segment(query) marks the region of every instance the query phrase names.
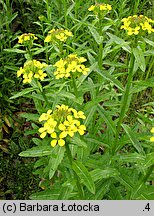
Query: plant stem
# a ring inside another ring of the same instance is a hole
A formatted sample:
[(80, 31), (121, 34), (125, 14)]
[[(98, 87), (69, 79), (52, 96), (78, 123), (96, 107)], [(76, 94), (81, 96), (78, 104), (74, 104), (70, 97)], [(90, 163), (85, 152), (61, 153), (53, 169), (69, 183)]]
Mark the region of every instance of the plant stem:
[[(98, 59), (98, 63), (99, 69), (102, 69), (102, 59), (103, 45), (103, 41), (101, 41), (99, 45)], [(99, 18), (99, 31), (100, 39), (102, 36), (102, 20), (100, 16)]]
[(113, 154), (115, 154), (117, 148), (117, 144), (120, 132), (122, 122), (123, 122), (124, 117), (127, 110), (128, 104), (129, 95), (132, 81), (133, 77), (133, 72), (135, 59), (133, 54), (132, 52), (130, 59), (130, 64), (128, 72), (128, 78), (125, 91), (124, 94), (124, 95), (121, 101), (121, 108), (120, 113), (119, 120), (117, 124), (117, 128), (116, 132), (115, 139), (112, 151)]
[(102, 69), (102, 54), (103, 48), (103, 44), (102, 41), (99, 45), (99, 49), (98, 62), (99, 69)]
[[(80, 197), (81, 200), (83, 200), (83, 191), (81, 185), (79, 181), (79, 179), (77, 175), (73, 169), (73, 173), (75, 180), (76, 178), (76, 183)], [(68, 144), (65, 145), (67, 155), (71, 166), (72, 167), (73, 158)]]
[(75, 80), (73, 74), (70, 76), (72, 77), (72, 81), (74, 90), (74, 95), (75, 93), (76, 98), (78, 98), (78, 92)]
[(39, 81), (37, 79), (36, 83), (37, 81), (37, 84), (39, 91), (44, 99), (46, 103), (46, 104), (49, 108), (49, 102), (44, 92), (43, 93), (43, 89)]

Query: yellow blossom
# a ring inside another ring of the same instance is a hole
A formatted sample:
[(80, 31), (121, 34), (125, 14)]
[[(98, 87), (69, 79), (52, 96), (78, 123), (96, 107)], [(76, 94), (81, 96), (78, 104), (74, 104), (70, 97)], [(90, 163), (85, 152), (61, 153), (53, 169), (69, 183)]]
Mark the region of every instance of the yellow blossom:
[[(153, 135), (150, 139), (151, 142), (154, 142), (154, 137)], [(150, 132), (154, 134), (154, 127), (153, 127)]]
[(43, 68), (47, 67), (47, 64), (39, 62), (40, 61), (34, 60), (30, 60), (25, 63), (23, 69), (21, 66), (20, 68), (17, 72), (17, 77), (21, 76), (22, 74), (23, 76), (23, 83), (30, 83), (34, 77), (35, 78), (40, 79), (42, 82), (47, 75), (43, 70)]
[(93, 6), (92, 4), (88, 9), (89, 11), (93, 11), (95, 8), (94, 4)]
[(154, 32), (154, 28), (153, 30), (151, 23), (154, 23), (154, 21), (150, 19), (143, 15), (136, 15), (132, 16), (127, 17), (129, 18), (124, 18), (120, 21), (123, 22), (123, 26), (122, 24), (121, 29), (125, 29), (126, 30), (128, 35), (137, 35), (142, 32), (147, 31), (150, 35), (150, 33)]
[(77, 57), (77, 55), (75, 54), (72, 54), (68, 55), (65, 59), (61, 59), (53, 65), (58, 68), (56, 70), (54, 73), (54, 74), (57, 80), (58, 79), (63, 78), (67, 78), (71, 76), (71, 73), (77, 73), (75, 72), (83, 73), (85, 75), (89, 72), (89, 68), (86, 68), (84, 64), (81, 64), (86, 61), (86, 59), (82, 57)]
[(112, 10), (112, 6), (108, 4), (102, 3), (96, 3), (95, 5), (91, 5), (88, 9), (89, 11), (93, 11), (95, 15), (96, 13), (97, 17), (99, 14), (99, 19), (102, 15), (102, 17), (111, 10)]
[(75, 109), (71, 108), (66, 105), (62, 104), (63, 105), (57, 105), (55, 110), (54, 111), (50, 110), (47, 111), (47, 113), (44, 113), (40, 116), (39, 121), (40, 122), (44, 121), (43, 122), (43, 126), (39, 129), (40, 137), (43, 139), (48, 133), (52, 139), (50, 143), (52, 147), (53, 147), (58, 144), (58, 145), (63, 146), (65, 145), (65, 139), (67, 136), (72, 137), (78, 132), (81, 136), (82, 135), (85, 133), (86, 129), (85, 125), (81, 125), (80, 123), (80, 119), (84, 119), (86, 118), (83, 111), (76, 111)]
[(59, 41), (64, 42), (66, 41), (68, 37), (72, 37), (73, 36), (72, 32), (71, 32), (67, 30), (65, 30), (61, 28), (62, 29), (53, 29), (48, 32), (48, 34), (45, 39), (45, 42), (52, 42)]
[(38, 39), (34, 34), (30, 33), (25, 33), (18, 37), (18, 40), (19, 38), (18, 43), (24, 44), (28, 42), (33, 42), (33, 41)]

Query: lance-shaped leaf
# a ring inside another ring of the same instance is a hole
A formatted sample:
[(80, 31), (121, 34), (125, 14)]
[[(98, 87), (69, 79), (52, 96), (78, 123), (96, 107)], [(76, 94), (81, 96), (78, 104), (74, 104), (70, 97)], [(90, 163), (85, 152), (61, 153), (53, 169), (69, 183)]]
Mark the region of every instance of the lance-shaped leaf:
[(103, 77), (105, 79), (109, 81), (115, 85), (116, 87), (122, 91), (124, 91), (124, 88), (120, 81), (117, 79), (112, 75), (107, 72), (109, 71), (101, 70), (100, 69), (96, 67), (95, 69), (97, 73)]
[(57, 169), (62, 160), (63, 160), (65, 149), (64, 147), (61, 147), (57, 145), (57, 146), (53, 148), (50, 159), (49, 164), (50, 169), (49, 174), (49, 178), (52, 178), (55, 173), (55, 172)]
[(72, 163), (72, 167), (75, 172), (79, 177), (81, 181), (87, 188), (90, 192), (94, 194), (95, 192), (95, 185), (93, 180), (89, 172), (85, 166), (80, 162), (79, 161), (75, 161)]
[(119, 175), (119, 173), (116, 169), (112, 168), (102, 169), (97, 168), (97, 169), (91, 171), (90, 173), (92, 177), (93, 180), (95, 181), (105, 178), (107, 178)]
[(35, 200), (57, 200), (59, 196), (60, 192), (59, 193), (59, 189), (51, 189), (53, 190), (48, 190), (35, 193), (30, 196), (30, 199)]
[(19, 92), (11, 97), (10, 98), (10, 99), (14, 99), (20, 97), (29, 93), (35, 90), (37, 88), (35, 88), (31, 87), (33, 88), (29, 88), (22, 90), (24, 91)]
[(116, 132), (114, 123), (112, 119), (111, 118), (104, 109), (101, 105), (98, 105), (98, 111), (99, 113), (102, 117), (108, 126), (108, 128), (109, 128), (113, 131), (114, 135)]
[(68, 200), (71, 196), (71, 194), (73, 190), (75, 185), (75, 181), (74, 181), (71, 179), (69, 180), (63, 184), (60, 190), (60, 194), (58, 198), (60, 200)]
[(128, 125), (122, 124), (122, 126), (124, 129), (130, 140), (134, 147), (139, 153), (144, 154), (144, 151), (141, 145), (141, 144), (136, 137), (136, 134), (132, 131)]
[(99, 34), (96, 29), (89, 26), (90, 27), (88, 27), (91, 33), (95, 40), (98, 45), (102, 43), (103, 41), (103, 37), (99, 35)]
[(144, 54), (141, 48), (139, 47), (133, 49), (133, 53), (135, 57), (135, 59), (138, 65), (143, 72), (145, 72), (146, 66), (144, 55)]
[(41, 145), (35, 147), (31, 147), (33, 148), (27, 150), (20, 153), (19, 156), (26, 157), (40, 157), (44, 156), (49, 155), (51, 154), (53, 150), (51, 146), (49, 145), (50, 146), (46, 145), (39, 146)]

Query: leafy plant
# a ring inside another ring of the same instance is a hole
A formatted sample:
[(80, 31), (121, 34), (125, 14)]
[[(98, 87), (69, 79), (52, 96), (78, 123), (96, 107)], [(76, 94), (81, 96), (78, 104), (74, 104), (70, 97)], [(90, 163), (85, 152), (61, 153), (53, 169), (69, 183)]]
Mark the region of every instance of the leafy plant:
[[(49, 1), (44, 1), (46, 9), (46, 14), (39, 16), (39, 20), (34, 23), (40, 27), (40, 34), (26, 32), (19, 37), (19, 43), (5, 51), (24, 55), (25, 63), (17, 70), (17, 76), (23, 81), (25, 88), (19, 92), (14, 93), (10, 99), (12, 100), (23, 96), (33, 101), (35, 108), (34, 112), (21, 114), (22, 117), (31, 122), (32, 129), (25, 133), (33, 136), (32, 140), (36, 146), (23, 151), (19, 155), (23, 157), (38, 157), (34, 165), (34, 174), (39, 175), (42, 191), (31, 194), (30, 199), (95, 199), (152, 199), (153, 195), (152, 183), (153, 173), (153, 145), (150, 141), (150, 133), (148, 132), (152, 127), (153, 104), (151, 94), (148, 90), (153, 88), (153, 75), (151, 71), (153, 55), (152, 47), (153, 43), (148, 35), (153, 33), (152, 20), (144, 16), (130, 16), (121, 20), (123, 13), (119, 9), (114, 13), (110, 4), (98, 3), (84, 7), (85, 14), (79, 12), (79, 8), (84, 6), (81, 1), (71, 4), (67, 1), (63, 1), (64, 11), (62, 16), (60, 1), (56, 1), (56, 10), (62, 19), (54, 22), (54, 30), (50, 23), (52, 6)], [(134, 99), (142, 98), (143, 91), (149, 94), (150, 101), (146, 100), (140, 105), (147, 111), (132, 112)], [(136, 12), (140, 1), (136, 1), (134, 11)], [(122, 5), (126, 12), (127, 4), (125, 0)], [(147, 110), (148, 105), (151, 111)]]

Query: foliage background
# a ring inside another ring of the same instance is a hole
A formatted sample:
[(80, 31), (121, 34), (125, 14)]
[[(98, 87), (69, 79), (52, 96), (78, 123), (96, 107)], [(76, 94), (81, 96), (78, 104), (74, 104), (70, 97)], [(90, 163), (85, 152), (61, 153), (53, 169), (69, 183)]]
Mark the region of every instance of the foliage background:
[[(32, 138), (38, 138), (38, 135), (31, 133), (32, 129), (32, 122), (21, 117), (21, 114), (28, 113), (36, 113), (34, 102), (30, 97), (25, 98), (21, 97), (10, 99), (10, 97), (21, 91), (24, 87), (21, 80), (17, 79), (16, 72), (23, 64), (25, 60), (22, 52), (13, 52), (13, 46), (18, 42), (17, 37), (23, 33), (28, 32), (34, 33), (40, 37), (39, 42), (42, 43), (41, 37), (45, 36), (49, 29), (56, 27), (64, 27), (70, 29), (74, 35), (74, 41), (67, 46), (72, 46), (72, 51), (77, 50), (78, 54), (87, 56), (91, 65), (96, 59), (96, 53), (98, 52), (97, 35), (90, 35), (89, 30), (85, 24), (93, 21), (93, 17), (89, 15), (87, 8), (96, 1), (76, 1), (62, 0), (52, 1), (48, 0), (40, 1), (19, 0), (5, 1), (1, 0), (0, 3), (0, 47), (1, 51), (0, 56), (1, 67), (0, 78), (0, 155), (0, 173), (1, 171), (0, 180), (0, 195), (1, 199), (28, 199), (32, 192), (41, 191), (44, 186), (39, 187), (40, 182), (40, 178), (34, 174), (34, 163), (37, 158), (23, 158), (17, 155), (21, 152), (33, 146)], [(149, 132), (153, 123), (154, 106), (153, 101), (153, 56), (147, 53), (146, 60), (146, 73), (141, 72), (141, 70), (137, 71), (134, 77), (134, 93), (132, 97), (129, 112), (125, 120), (125, 124), (135, 131), (135, 136), (141, 141), (143, 141), (143, 146), (146, 150), (146, 153), (151, 153), (152, 149), (149, 145), (148, 140), (150, 136)], [(134, 14), (144, 14), (153, 19), (154, 1), (138, 0), (134, 2), (127, 0), (114, 0), (112, 1), (104, 1), (113, 5), (113, 9), (109, 17), (113, 20), (114, 32), (116, 36), (127, 40), (125, 33), (119, 30), (121, 24), (120, 20), (124, 17)], [(127, 77), (123, 75), (127, 61), (127, 57), (124, 51), (119, 51), (118, 46), (114, 51), (108, 54), (104, 60), (103, 65), (106, 70), (110, 68), (112, 73), (112, 69), (115, 68), (113, 74), (118, 72), (118, 80), (125, 86)], [(108, 192), (107, 177), (104, 182), (100, 182), (105, 191), (102, 191), (103, 195), (97, 198), (112, 199), (124, 199), (124, 188), (116, 182), (111, 186), (110, 191), (115, 191), (114, 194)], [(86, 82), (81, 91), (88, 110), (88, 103), (91, 99), (95, 99), (95, 91), (89, 89), (86, 85), (96, 85), (97, 77), (93, 74), (90, 79)], [(103, 102), (106, 110), (109, 116), (115, 114), (118, 108), (116, 106), (119, 101), (116, 95), (114, 99), (115, 106), (111, 107), (111, 101), (106, 101), (106, 98), (97, 98), (98, 102)], [(107, 82), (103, 92), (114, 95), (113, 84)], [(105, 145), (98, 146), (95, 150), (97, 161), (97, 155), (103, 154)], [(128, 145), (122, 150), (125, 153), (134, 153), (134, 148)], [(46, 59), (46, 53), (41, 51), (38, 55), (40, 59)], [(121, 160), (125, 162), (125, 166), (129, 166), (130, 160), (121, 156)], [(150, 191), (146, 198), (153, 198), (153, 192), (150, 186)], [(128, 143), (128, 137), (124, 136), (122, 142)], [(153, 173), (148, 184), (153, 185)], [(151, 51), (151, 44), (148, 44), (146, 49)], [(152, 41), (152, 35), (148, 35), (148, 40)], [(89, 130), (93, 131), (93, 125), (89, 125)], [(54, 58), (56, 54), (54, 52), (49, 58)], [(90, 167), (96, 162), (91, 160)], [(127, 177), (127, 172), (123, 171), (123, 175)], [(98, 120), (97, 128), (102, 122)], [(110, 38), (106, 35), (105, 42)], [(98, 119), (96, 114), (93, 119)], [(138, 164), (141, 170), (142, 164)], [(104, 137), (109, 144), (108, 138)], [(102, 128), (102, 133), (106, 129)], [(110, 137), (110, 131), (107, 136)], [(110, 33), (113, 32), (111, 27)], [(121, 195), (118, 191), (122, 191)]]

